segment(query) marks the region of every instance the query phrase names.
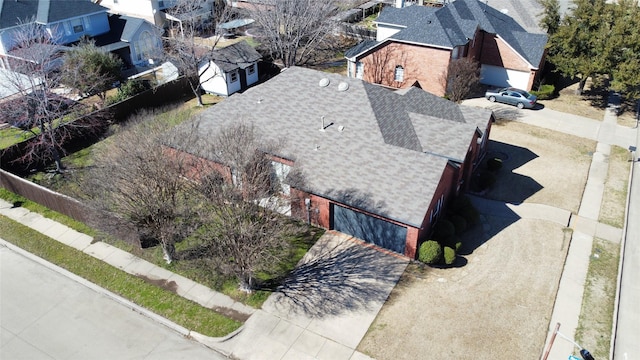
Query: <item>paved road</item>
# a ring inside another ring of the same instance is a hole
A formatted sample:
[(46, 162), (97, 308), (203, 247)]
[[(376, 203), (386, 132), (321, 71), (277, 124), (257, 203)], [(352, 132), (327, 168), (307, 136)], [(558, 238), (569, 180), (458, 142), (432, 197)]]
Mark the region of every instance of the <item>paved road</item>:
[(213, 359), (225, 359), (221, 355), (197, 342), (188, 339), (172, 330), (73, 280), (4, 246), (0, 246), (0, 359)]

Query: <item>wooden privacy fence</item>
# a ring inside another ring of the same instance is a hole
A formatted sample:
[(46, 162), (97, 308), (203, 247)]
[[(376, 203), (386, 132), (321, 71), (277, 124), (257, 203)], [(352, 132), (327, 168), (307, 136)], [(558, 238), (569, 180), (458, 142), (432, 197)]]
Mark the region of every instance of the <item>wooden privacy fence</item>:
[[(130, 115), (141, 109), (161, 107), (194, 95), (190, 88), (188, 81), (184, 76), (173, 81), (143, 92), (123, 101), (93, 112), (77, 119), (72, 127), (72, 134), (63, 146), (67, 151), (71, 152), (89, 146), (98, 140), (104, 133), (110, 123), (121, 123), (126, 121)], [(19, 174), (26, 173), (30, 168), (41, 167), (45, 163), (27, 163), (19, 160), (26, 152), (30, 142), (39, 140), (36, 138), (31, 138), (0, 151), (0, 164), (3, 169)], [(101, 128), (97, 129), (95, 125), (91, 125), (91, 117), (108, 119)], [(89, 125), (83, 126), (83, 122)]]
[[(103, 225), (115, 223), (115, 219), (109, 219), (109, 215), (98, 211), (69, 196), (56, 192), (27, 180), (21, 178), (4, 170), (0, 170), (0, 187), (12, 192), (62, 214), (100, 230), (107, 231), (118, 238), (136, 246), (140, 247), (140, 241), (136, 231), (134, 229), (124, 225), (118, 228), (111, 227), (107, 228)], [(105, 221), (101, 224), (98, 219)]]

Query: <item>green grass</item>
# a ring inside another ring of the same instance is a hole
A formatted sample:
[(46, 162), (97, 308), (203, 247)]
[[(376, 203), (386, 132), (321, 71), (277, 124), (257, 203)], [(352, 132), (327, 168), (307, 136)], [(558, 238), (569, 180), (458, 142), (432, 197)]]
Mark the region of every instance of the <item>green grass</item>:
[(0, 149), (6, 149), (31, 137), (33, 134), (14, 127), (9, 127), (4, 129), (0, 130)]
[(146, 282), (138, 277), (131, 275), (101, 261), (63, 244), (25, 226), (0, 215), (0, 233), (4, 239), (25, 250), (57, 265), (125, 298), (170, 320), (186, 328), (208, 336), (217, 337), (224, 336), (237, 329), (241, 323), (216, 313), (178, 295)]
[(620, 244), (601, 239), (595, 238), (593, 242), (592, 250), (584, 291), (581, 312), (575, 338), (577, 343), (589, 350), (595, 359), (605, 359), (609, 357), (610, 344), (617, 282)]
[(29, 200), (19, 195), (13, 193), (3, 188), (0, 188), (0, 198), (5, 200), (13, 204), (20, 203), (20, 206), (31, 211), (38, 213), (45, 217), (63, 224), (79, 232), (92, 236), (96, 236), (97, 232), (92, 228), (81, 222), (75, 220), (65, 215), (52, 210), (35, 202)]
[[(236, 300), (259, 309), (271, 293), (271, 289), (257, 290), (250, 294), (240, 291), (236, 279), (224, 276), (216, 271), (216, 264), (209, 258), (203, 256), (190, 259), (182, 259), (167, 265), (163, 258), (163, 253), (159, 246), (145, 249), (141, 249), (123, 241), (113, 238), (67, 216), (49, 209), (39, 204), (1, 188), (0, 189), (0, 198), (12, 203), (20, 202), (20, 206), (63, 224), (79, 232), (92, 236), (133, 254), (168, 270), (176, 273), (231, 297)], [(288, 274), (316, 241), (324, 234), (324, 230), (319, 228), (311, 228), (307, 231), (291, 239), (293, 246), (292, 252), (285, 262), (278, 265), (278, 269), (272, 275), (257, 274), (257, 279), (268, 282)], [(191, 250), (202, 245), (191, 238), (187, 238), (176, 244), (176, 249), (179, 253)]]

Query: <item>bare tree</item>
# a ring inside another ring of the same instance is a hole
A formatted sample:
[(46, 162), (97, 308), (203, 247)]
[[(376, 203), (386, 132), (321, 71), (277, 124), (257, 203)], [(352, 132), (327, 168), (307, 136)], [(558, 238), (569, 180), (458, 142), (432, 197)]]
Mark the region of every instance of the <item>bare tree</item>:
[(390, 44), (374, 52), (363, 60), (365, 68), (365, 79), (370, 82), (387, 86), (399, 88), (405, 85), (410, 76), (409, 72), (412, 67), (409, 63), (409, 58), (406, 52), (400, 47), (393, 44)]
[(173, 151), (163, 144), (172, 142), (167, 133), (168, 127), (152, 113), (142, 113), (109, 142), (109, 146), (104, 147), (95, 155), (95, 166), (90, 172), (84, 184), (84, 189), (95, 208), (114, 214), (121, 222), (137, 229), (142, 240), (157, 241), (162, 247), (165, 261), (170, 264), (175, 258), (175, 242), (181, 239), (197, 226), (196, 210), (198, 197), (194, 190), (195, 184), (188, 179), (196, 165), (192, 157), (183, 152)]
[[(235, 275), (239, 281), (240, 288), (245, 291), (252, 291), (255, 287), (255, 275), (260, 272), (274, 271), (290, 255), (292, 235), (300, 231), (300, 225), (282, 214), (289, 208), (292, 200), (288, 187), (292, 185), (298, 187), (302, 186), (302, 178), (299, 171), (275, 161), (272, 155), (280, 148), (281, 144), (265, 141), (253, 126), (241, 123), (224, 129), (212, 140), (207, 140), (207, 157), (216, 163), (225, 165), (230, 172), (212, 172), (202, 181), (203, 191), (209, 200), (208, 205), (202, 213), (204, 226), (196, 233), (211, 249), (210, 253), (217, 254), (222, 260), (223, 271)], [(276, 171), (276, 166), (285, 171)]]
[(85, 135), (102, 131), (107, 121), (104, 117), (84, 116), (81, 122), (76, 120), (80, 114), (88, 112), (82, 105), (56, 94), (54, 90), (59, 89), (61, 76), (59, 71), (62, 62), (60, 58), (62, 49), (44, 28), (32, 21), (25, 21), (19, 25), (19, 29), (12, 33), (12, 40), (15, 45), (9, 52), (7, 62), (11, 71), (7, 71), (2, 85), (14, 92), (13, 100), (2, 104), (2, 112), (8, 121), (28, 133), (25, 137), (31, 138), (27, 143), (24, 153), (18, 160), (31, 164), (52, 160), (55, 164), (57, 173), (63, 171), (62, 159), (65, 144), (79, 134)]
[(441, 81), (445, 90), (445, 95), (448, 99), (457, 103), (465, 99), (474, 88), (478, 86), (480, 79), (480, 68), (477, 62), (471, 58), (462, 58), (450, 61), (446, 73), (441, 74)]
[(273, 0), (267, 5), (250, 7), (250, 16), (263, 33), (260, 41), (264, 43), (274, 59), (281, 59), (286, 67), (302, 63), (313, 53), (334, 30), (336, 22), (331, 19), (338, 11), (336, 4), (333, 0), (322, 1), (310, 0)]
[[(202, 83), (211, 79), (201, 79), (201, 76), (207, 72), (211, 66), (211, 54), (220, 40), (217, 24), (229, 18), (231, 9), (224, 2), (218, 1), (214, 2), (212, 10), (208, 6), (212, 3), (189, 0), (179, 0), (176, 5), (170, 11), (170, 15), (179, 20), (171, 26), (171, 36), (164, 38), (165, 44), (165, 57), (172, 62), (187, 79), (193, 92), (197, 99), (198, 106), (203, 106), (202, 99)], [(204, 32), (208, 35), (206, 40), (201, 37)]]

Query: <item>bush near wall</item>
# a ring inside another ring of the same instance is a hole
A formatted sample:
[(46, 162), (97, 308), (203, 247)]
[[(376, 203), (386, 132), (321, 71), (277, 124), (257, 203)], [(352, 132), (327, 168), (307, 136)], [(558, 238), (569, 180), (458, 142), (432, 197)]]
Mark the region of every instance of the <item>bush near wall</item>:
[(444, 261), (446, 265), (450, 265), (454, 263), (457, 257), (456, 250), (453, 248), (445, 245), (443, 253), (444, 257)]
[(553, 98), (555, 95), (555, 86), (550, 84), (546, 84), (540, 86), (539, 90), (535, 91), (531, 91), (531, 94), (537, 96), (538, 100), (547, 100)]
[(442, 246), (437, 241), (433, 240), (428, 240), (421, 245), (419, 249), (419, 260), (424, 263), (429, 264), (436, 264), (440, 262), (442, 258)]

